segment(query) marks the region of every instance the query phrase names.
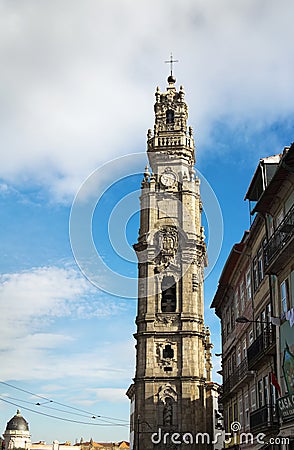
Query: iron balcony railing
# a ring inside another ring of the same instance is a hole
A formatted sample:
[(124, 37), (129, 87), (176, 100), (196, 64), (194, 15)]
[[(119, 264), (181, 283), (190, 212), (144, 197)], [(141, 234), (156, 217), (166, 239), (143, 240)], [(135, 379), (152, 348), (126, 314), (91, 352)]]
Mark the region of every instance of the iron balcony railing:
[(268, 324), (262, 331), (261, 333), (249, 347), (248, 347), (247, 351), (248, 367), (251, 371), (255, 366), (263, 357), (263, 356), (273, 352), (273, 347), (274, 349), (276, 343), (275, 338), (275, 330), (271, 324)]
[(223, 397), (227, 396), (230, 392), (232, 387), (231, 377), (228, 377), (225, 381), (224, 379), (223, 386), (223, 391), (222, 395)]
[(275, 405), (271, 404), (267, 404), (254, 411), (250, 413), (250, 429), (251, 431), (255, 431), (259, 429), (267, 429), (270, 427), (277, 426), (278, 424), (278, 417), (276, 411)]
[(247, 377), (248, 373), (248, 362), (246, 357), (237, 367), (233, 376), (234, 378), (235, 384), (239, 383), (240, 382), (245, 378)]
[(294, 204), (290, 209), (285, 217), (273, 234), (265, 245), (264, 248), (264, 260), (265, 270), (269, 267), (274, 260), (280, 253), (286, 245), (293, 238), (294, 234)]
[(247, 358), (245, 358), (235, 369), (234, 367), (234, 372), (224, 381), (223, 386), (223, 395), (225, 396), (236, 389), (242, 381), (244, 381), (253, 374), (249, 371)]

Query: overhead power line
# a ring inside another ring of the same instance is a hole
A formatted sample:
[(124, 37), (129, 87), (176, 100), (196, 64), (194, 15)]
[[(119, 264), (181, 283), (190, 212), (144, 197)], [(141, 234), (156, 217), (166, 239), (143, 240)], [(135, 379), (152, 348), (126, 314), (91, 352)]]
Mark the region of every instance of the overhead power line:
[[(24, 406), (21, 407), (21, 408), (28, 411), (44, 416), (72, 423), (84, 424), (84, 425), (105, 426), (120, 426), (125, 427), (123, 426), (128, 426), (127, 424), (111, 423), (105, 423), (85, 422), (66, 418), (52, 415), (48, 414), (38, 411), (32, 409)], [(2, 397), (0, 397), (0, 401), (10, 404), (11, 404), (17, 407), (20, 407), (20, 405), (10, 401), (6, 400)]]
[[(71, 414), (83, 417), (89, 418), (89, 414), (83, 414), (75, 412), (69, 411), (63, 409), (51, 407), (44, 404), (37, 403), (30, 401), (13, 397), (12, 397), (5, 395), (0, 395), (0, 399), (2, 396), (6, 401), (6, 399), (13, 400), (24, 403), (29, 404), (35, 406), (41, 406), (48, 409), (60, 412), (64, 412), (68, 414)], [(90, 418), (95, 419), (99, 416), (93, 416)], [(102, 421), (106, 421), (105, 420), (98, 418)], [(50, 402), (54, 403), (53, 401)]]
[[(20, 402), (33, 405), (39, 407), (46, 408), (52, 410), (76, 415), (82, 417), (87, 417), (93, 419), (99, 419), (100, 422), (104, 422), (105, 426), (109, 425), (114, 426), (128, 426), (129, 422), (123, 419), (119, 419), (98, 414), (87, 411), (83, 409), (74, 407), (51, 399), (42, 395), (36, 394), (32, 392), (3, 381), (0, 381), (0, 383), (8, 387), (33, 396), (34, 397), (44, 400), (43, 404), (39, 402), (36, 403), (25, 400), (12, 397), (0, 397), (0, 400), (14, 405), (20, 407), (20, 405), (9, 401), (4, 399), (7, 398)], [(80, 423), (94, 425), (103, 425), (102, 423), (84, 422), (78, 421), (71, 419), (59, 417), (44, 413), (21, 406), (22, 408), (38, 414), (44, 415), (50, 417), (57, 419), (76, 423)], [(49, 406), (48, 403), (55, 404), (68, 409), (64, 410), (57, 408), (52, 407), (54, 406)], [(119, 422), (121, 423), (114, 423)]]

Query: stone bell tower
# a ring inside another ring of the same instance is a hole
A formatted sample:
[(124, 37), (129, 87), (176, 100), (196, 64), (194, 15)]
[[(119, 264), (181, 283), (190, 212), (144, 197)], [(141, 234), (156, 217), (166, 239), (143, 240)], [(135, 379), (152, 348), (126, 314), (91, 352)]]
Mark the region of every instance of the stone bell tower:
[[(188, 108), (184, 99), (185, 95), (182, 85), (177, 91), (172, 73), (168, 78), (168, 88), (162, 93), (157, 87), (156, 94), (154, 131), (148, 129), (147, 142), (147, 151), (150, 167), (145, 169), (140, 200), (140, 227), (138, 241), (134, 246), (138, 260), (138, 299), (136, 344), (136, 372), (134, 380), (127, 393), (131, 401), (131, 449), (136, 450), (167, 449), (204, 449), (206, 445), (196, 445), (189, 435), (207, 431), (206, 420), (206, 383), (211, 381), (211, 347), (209, 330), (204, 325), (203, 274), (206, 263), (206, 249), (201, 218), (202, 207), (199, 189), (199, 181), (194, 172), (195, 156), (192, 127), (187, 128)], [(179, 433), (180, 437), (170, 440), (173, 433)]]

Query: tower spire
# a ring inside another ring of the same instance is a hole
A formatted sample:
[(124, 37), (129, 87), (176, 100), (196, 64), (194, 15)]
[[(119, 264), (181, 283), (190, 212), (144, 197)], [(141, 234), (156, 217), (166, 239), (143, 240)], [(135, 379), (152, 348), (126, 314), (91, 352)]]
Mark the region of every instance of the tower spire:
[(166, 61), (165, 62), (165, 63), (169, 63), (170, 65), (170, 77), (169, 75), (168, 80), (169, 84), (172, 80), (174, 80), (173, 82), (177, 81), (176, 80), (173, 75), (173, 64), (177, 62), (179, 62), (179, 60), (174, 60), (173, 58), (172, 51), (170, 55), (170, 60)]

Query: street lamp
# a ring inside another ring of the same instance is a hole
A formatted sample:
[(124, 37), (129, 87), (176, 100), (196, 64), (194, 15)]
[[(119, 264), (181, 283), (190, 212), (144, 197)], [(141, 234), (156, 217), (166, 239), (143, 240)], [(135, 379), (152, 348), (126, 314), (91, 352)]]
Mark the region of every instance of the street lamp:
[(235, 321), (238, 323), (249, 323), (256, 322), (256, 321), (248, 319), (248, 318), (244, 316), (239, 316), (241, 317), (237, 317)]
[(276, 326), (280, 326), (280, 318), (276, 317), (270, 317), (270, 321), (269, 321), (251, 320), (244, 316), (239, 316), (241, 317), (237, 317), (235, 321), (238, 323), (260, 323), (267, 324), (271, 323)]

